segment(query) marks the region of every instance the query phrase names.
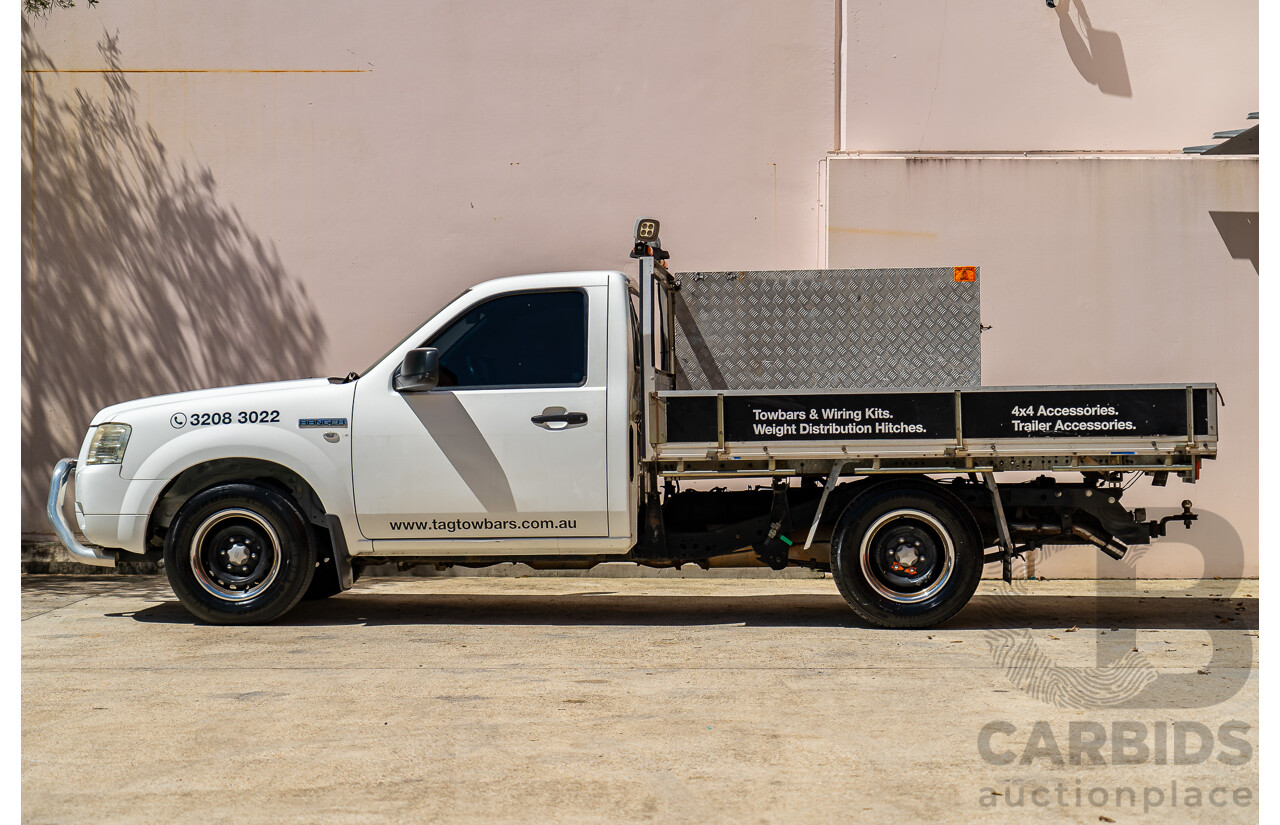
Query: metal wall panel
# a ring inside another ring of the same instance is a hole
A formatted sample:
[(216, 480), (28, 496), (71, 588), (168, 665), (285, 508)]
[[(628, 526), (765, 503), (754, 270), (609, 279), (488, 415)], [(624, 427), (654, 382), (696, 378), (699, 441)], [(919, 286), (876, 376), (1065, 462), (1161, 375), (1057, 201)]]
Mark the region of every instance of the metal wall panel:
[(675, 389), (885, 388), (978, 386), (981, 382), (980, 313), (980, 272), (973, 282), (956, 282), (953, 268), (917, 268), (675, 273), (681, 286), (675, 300), (677, 380)]

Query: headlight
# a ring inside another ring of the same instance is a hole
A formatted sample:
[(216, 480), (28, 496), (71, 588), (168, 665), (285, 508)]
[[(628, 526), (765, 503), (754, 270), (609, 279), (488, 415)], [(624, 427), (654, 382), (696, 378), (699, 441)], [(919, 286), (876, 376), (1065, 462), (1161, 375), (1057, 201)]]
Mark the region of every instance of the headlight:
[(99, 464), (118, 464), (122, 462), (124, 454), (131, 432), (131, 427), (125, 424), (107, 423), (98, 426), (95, 430), (91, 440), (86, 463), (90, 465)]

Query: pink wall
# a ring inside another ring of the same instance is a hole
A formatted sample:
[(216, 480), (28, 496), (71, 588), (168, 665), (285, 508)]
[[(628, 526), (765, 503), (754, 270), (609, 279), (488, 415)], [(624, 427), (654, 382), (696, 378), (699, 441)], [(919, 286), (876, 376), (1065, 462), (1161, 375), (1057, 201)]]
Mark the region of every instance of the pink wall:
[[(1184, 146), (1213, 143), (1212, 132), (1251, 126), (1245, 115), (1259, 109), (1257, 1), (1136, 3), (1117, 0), (1063, 0), (1052, 10), (1041, 0), (895, 3), (843, 0), (841, 153), (829, 158), (826, 210), (828, 266), (981, 265), (984, 321), (994, 327), (983, 336), (984, 384), (1217, 381), (1229, 402), (1221, 414), (1221, 459), (1206, 465), (1202, 484), (1154, 490), (1142, 484), (1126, 499), (1155, 513), (1190, 497), (1206, 518), (1196, 529), (1162, 543), (1132, 564), (1115, 564), (1089, 548), (1060, 550), (1041, 560), (1039, 572), (1051, 576), (1147, 576), (1256, 575), (1258, 568), (1258, 158), (1210, 158), (1179, 155)], [(1055, 151), (1129, 155), (1042, 154)]]
[[(835, 2), (601, 2), (594, 0), (474, 4), (401, 0), (370, 5), (321, 0), (112, 2), (55, 11), (24, 35), (24, 83), (24, 336), (23, 531), (45, 531), (43, 499), (54, 460), (74, 453), (93, 411), (109, 403), (159, 392), (303, 374), (340, 374), (360, 369), (468, 285), (491, 277), (549, 270), (629, 267), (630, 230), (637, 214), (657, 214), (677, 265), (688, 268), (813, 267), (819, 255), (818, 166), (835, 141)], [(107, 40), (123, 73), (103, 75)]]
[(909, 3), (845, 0), (844, 149), (854, 151), (1026, 151), (1056, 150), (1179, 151), (1185, 146), (1210, 143), (1214, 131), (1245, 127), (1247, 113), (1259, 110), (1258, 3), (1252, 0), (1134, 2), (1130, 0), (1063, 0), (1052, 10), (1041, 0), (917, 0)]

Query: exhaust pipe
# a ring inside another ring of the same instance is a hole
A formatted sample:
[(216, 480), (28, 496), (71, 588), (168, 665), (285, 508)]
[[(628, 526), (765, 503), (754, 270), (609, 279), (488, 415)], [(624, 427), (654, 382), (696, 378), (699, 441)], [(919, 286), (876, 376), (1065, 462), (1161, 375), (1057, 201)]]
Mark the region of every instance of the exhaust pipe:
[[(1129, 548), (1117, 541), (1112, 537), (1102, 537), (1092, 530), (1073, 523), (1071, 530), (1071, 534), (1085, 542), (1093, 545), (1114, 559), (1122, 560)], [(1046, 524), (1026, 523), (1009, 523), (1010, 531), (1038, 535), (1064, 535), (1060, 527)]]
[(1096, 546), (1113, 559), (1120, 560), (1125, 556), (1128, 548), (1113, 538), (1104, 538), (1089, 530), (1078, 525), (1073, 525), (1072, 533)]

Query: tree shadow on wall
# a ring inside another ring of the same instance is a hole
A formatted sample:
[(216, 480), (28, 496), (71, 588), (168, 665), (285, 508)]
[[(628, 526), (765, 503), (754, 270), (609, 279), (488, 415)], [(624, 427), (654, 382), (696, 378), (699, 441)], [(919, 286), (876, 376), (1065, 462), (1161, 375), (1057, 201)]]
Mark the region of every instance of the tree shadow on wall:
[(137, 397), (216, 386), (314, 375), (326, 336), (301, 284), (286, 272), (272, 244), (253, 233), (234, 209), (219, 198), (211, 170), (174, 160), (138, 111), (136, 95), (122, 72), (118, 37), (105, 34), (98, 47), (107, 67), (100, 96), (66, 84), (24, 23), (22, 37), (22, 454), (24, 532), (48, 530), (40, 516), (52, 466), (62, 456), (75, 455), (92, 414), (104, 406)]

